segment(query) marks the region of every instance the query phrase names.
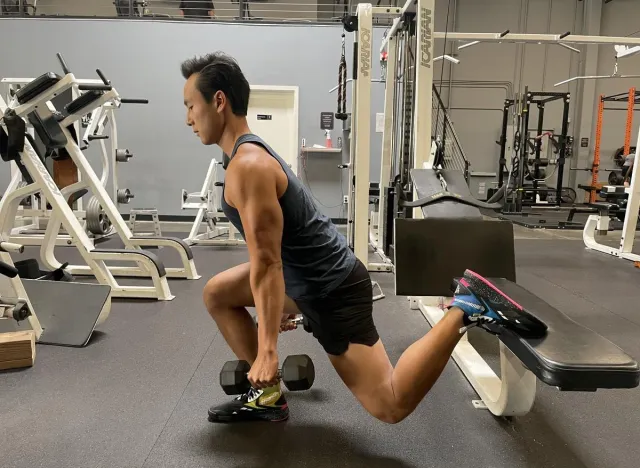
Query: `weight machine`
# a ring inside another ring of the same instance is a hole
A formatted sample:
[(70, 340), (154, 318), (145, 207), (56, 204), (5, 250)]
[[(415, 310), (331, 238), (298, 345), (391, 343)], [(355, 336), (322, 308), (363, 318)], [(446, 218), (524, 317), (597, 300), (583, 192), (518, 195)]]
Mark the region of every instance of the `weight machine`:
[[(129, 203), (134, 196), (129, 189), (119, 188), (118, 177), (118, 163), (126, 163), (134, 156), (129, 150), (119, 148), (115, 111), (123, 104), (149, 104), (146, 99), (130, 99), (119, 98), (104, 103), (73, 124), (74, 139), (79, 134), (81, 127), (85, 129), (80, 150), (85, 151), (93, 141), (99, 141), (101, 151), (102, 173), (100, 180), (103, 187), (109, 190), (112, 199), (117, 206)], [(47, 209), (48, 202), (41, 193), (33, 195), (20, 207), (16, 221), (19, 226), (13, 228), (11, 241), (25, 245), (42, 245), (48, 220), (51, 210)], [(79, 220), (83, 222), (88, 235), (94, 243), (115, 233), (110, 220), (105, 214), (94, 195), (86, 203), (79, 192), (77, 197), (70, 202)], [(8, 86), (5, 100), (10, 100), (18, 90), (34, 80), (31, 78), (3, 78), (0, 82)], [(103, 84), (102, 80), (79, 79), (70, 90), (71, 100), (79, 98), (83, 93), (81, 86), (98, 86)], [(69, 245), (71, 239), (67, 233), (61, 232), (56, 239), (57, 245)], [(54, 103), (64, 106), (67, 102), (61, 102), (63, 96), (54, 98)], [(27, 121), (29, 134), (34, 135), (33, 126)], [(104, 140), (110, 140), (109, 150)], [(110, 132), (104, 133), (108, 127)]]
[[(222, 212), (220, 200), (223, 183), (218, 181), (217, 168), (223, 164), (212, 158), (202, 188), (199, 192), (189, 193), (182, 189), (181, 209), (196, 209), (197, 213), (188, 237), (183, 240), (189, 245), (217, 245), (221, 246), (244, 245), (245, 241), (238, 237), (238, 232), (231, 222), (223, 226), (220, 214)], [(205, 232), (200, 234), (204, 222)]]
[[(80, 89), (87, 92), (66, 105), (63, 112), (58, 112), (51, 102), (52, 98), (79, 84), (58, 53), (65, 75), (61, 77), (53, 73), (44, 74), (17, 92), (8, 105), (1, 98), (0, 108), (7, 131), (5, 138), (3, 159), (13, 162), (19, 170), (12, 178), (3, 201), (4, 212), (0, 210), (0, 220), (4, 221), (3, 238), (8, 239), (8, 224), (14, 221), (19, 202), (33, 193), (42, 192), (53, 208), (40, 252), (43, 265), (53, 271), (62, 265), (54, 256), (55, 239), (62, 225), (70, 235), (73, 245), (77, 248), (87, 265), (71, 265), (66, 270), (73, 275), (94, 275), (100, 283), (110, 285), (114, 296), (149, 298), (168, 300), (173, 298), (169, 291), (167, 276), (199, 279), (190, 248), (181, 239), (133, 236), (68, 129), (91, 110), (119, 97), (109, 82), (98, 69), (103, 84), (95, 85), (80, 85)], [(125, 249), (96, 249), (68, 204), (68, 197), (90, 191), (95, 196), (124, 244)], [(30, 120), (47, 150), (65, 151), (75, 164), (79, 172), (79, 181), (60, 190), (44, 164), (44, 156), (36, 152), (34, 139), (26, 131), (26, 120)], [(157, 257), (142, 247), (175, 247), (183, 262), (183, 268), (167, 269)], [(152, 280), (153, 287), (119, 285), (113, 275), (146, 277)], [(137, 267), (107, 266), (106, 260), (135, 262)], [(21, 177), (28, 185), (19, 188)]]

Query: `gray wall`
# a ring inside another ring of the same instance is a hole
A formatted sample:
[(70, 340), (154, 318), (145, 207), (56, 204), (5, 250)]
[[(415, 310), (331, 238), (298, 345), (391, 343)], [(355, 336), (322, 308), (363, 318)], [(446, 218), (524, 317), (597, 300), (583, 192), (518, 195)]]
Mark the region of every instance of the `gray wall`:
[[(300, 136), (310, 142), (322, 143), (322, 135), (317, 122), (320, 111), (335, 110), (336, 96), (325, 92), (336, 84), (341, 32), (340, 26), (204, 24), (199, 23), (84, 20), (80, 21), (50, 20), (21, 21), (5, 19), (0, 26), (0, 40), (18, 45), (4, 50), (2, 76), (37, 74), (49, 69), (58, 70), (53, 53), (63, 51), (79, 76), (91, 75), (96, 67), (105, 68), (123, 95), (148, 97), (153, 103), (145, 108), (129, 107), (120, 111), (124, 144), (136, 152), (138, 158), (130, 164), (131, 173), (122, 179), (137, 192), (136, 205), (158, 206), (164, 214), (179, 214), (177, 194), (181, 188), (196, 189), (211, 152), (192, 139), (184, 127), (181, 94), (182, 80), (177, 70), (181, 60), (194, 54), (222, 48), (236, 56), (255, 84), (291, 84), (300, 86)], [(450, 42), (445, 50), (461, 58), (461, 64), (434, 67), (434, 79), (442, 78), (442, 92), (445, 103), (449, 102), (454, 123), (475, 172), (493, 172), (497, 170), (498, 144), (503, 100), (527, 86), (533, 90), (572, 92), (571, 135), (590, 137), (591, 148), (570, 164), (585, 168), (591, 162), (595, 121), (579, 134), (581, 84), (553, 87), (554, 83), (578, 74), (586, 53), (576, 54), (558, 46), (501, 44), (481, 44), (458, 52)], [(569, 0), (436, 0), (436, 29), (444, 32), (448, 13), (448, 30), (453, 31), (555, 33), (570, 31), (577, 34), (583, 30), (583, 6), (591, 2)], [(342, 212), (340, 182), (335, 159), (315, 157), (309, 160), (307, 174), (312, 178), (309, 184), (326, 213), (337, 218)], [(637, 2), (633, 0), (617, 0), (602, 6), (601, 34), (626, 36), (637, 33)], [(606, 157), (623, 142), (625, 113), (610, 111), (605, 116), (602, 151)], [(640, 86), (640, 80), (600, 80), (596, 86), (596, 95), (624, 92), (631, 86)], [(597, 74), (611, 74), (613, 67), (613, 47), (599, 46)], [(547, 106), (546, 126), (560, 131), (561, 106), (559, 102)], [(380, 134), (372, 134), (372, 180), (377, 180), (380, 143)], [(640, 55), (620, 62), (620, 70), (625, 73), (640, 73)], [(383, 110), (382, 85), (373, 84), (372, 113)], [(147, 161), (156, 173), (151, 183), (142, 179)], [(591, 100), (584, 103), (589, 116), (595, 115), (596, 103)], [(436, 56), (445, 51), (443, 41), (436, 41)], [(576, 183), (584, 183), (589, 174), (577, 173)], [(377, 30), (373, 43), (378, 45), (383, 31)], [(348, 63), (351, 69), (351, 47), (347, 47)], [(88, 55), (91, 50), (101, 50), (101, 56)], [(474, 187), (490, 179), (474, 179)], [(81, 41), (69, 41), (70, 31)], [(637, 125), (633, 125), (633, 142), (637, 136)], [(378, 60), (372, 60), (378, 75)]]
[[(182, 92), (184, 81), (179, 72), (180, 61), (197, 54), (221, 49), (236, 57), (252, 85), (299, 85), (299, 137), (306, 139), (308, 145), (324, 143), (324, 134), (320, 129), (320, 112), (336, 110), (337, 95), (327, 93), (337, 82), (341, 43), (341, 28), (337, 26), (282, 26), (143, 21), (35, 19), (33, 20), (0, 20), (0, 42), (16, 44), (3, 52), (2, 77), (37, 76), (47, 71), (61, 72), (54, 53), (61, 52), (77, 77), (94, 77), (96, 68), (102, 69), (123, 97), (146, 98), (151, 102), (146, 106), (124, 106), (118, 113), (120, 146), (129, 148), (136, 154), (120, 174), (120, 186), (130, 188), (137, 195), (131, 207), (157, 207), (163, 215), (186, 214), (180, 211), (180, 189), (199, 190), (211, 157), (220, 158), (218, 147), (203, 147), (186, 126)], [(338, 167), (340, 156), (310, 156), (307, 165), (308, 183), (324, 212), (330, 217), (339, 217), (343, 213), (341, 172)], [(372, 135), (372, 178), (378, 178), (381, 135)], [(375, 84), (372, 96), (372, 112), (383, 112), (383, 88)], [(9, 166), (4, 164), (1, 171), (0, 188), (6, 187)], [(374, 43), (380, 43), (383, 31), (375, 31)], [(335, 121), (334, 142), (340, 133), (339, 121)], [(379, 63), (374, 59), (374, 76), (379, 76)], [(351, 50), (348, 46), (347, 62), (351, 64)], [(93, 153), (91, 160), (98, 162)]]

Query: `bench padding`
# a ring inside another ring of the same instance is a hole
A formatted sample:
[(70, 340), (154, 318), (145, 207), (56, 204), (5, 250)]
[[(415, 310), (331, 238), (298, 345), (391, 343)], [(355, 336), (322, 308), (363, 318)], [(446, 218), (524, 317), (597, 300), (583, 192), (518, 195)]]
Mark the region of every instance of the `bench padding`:
[(490, 279), (496, 286), (534, 315), (548, 325), (547, 337), (539, 339), (526, 339), (508, 331), (500, 333), (500, 339), (523, 363), (532, 372), (544, 383), (569, 391), (594, 391), (600, 388), (634, 388), (640, 384), (640, 369), (637, 362), (609, 340), (574, 321), (535, 295), (515, 283), (502, 279)]

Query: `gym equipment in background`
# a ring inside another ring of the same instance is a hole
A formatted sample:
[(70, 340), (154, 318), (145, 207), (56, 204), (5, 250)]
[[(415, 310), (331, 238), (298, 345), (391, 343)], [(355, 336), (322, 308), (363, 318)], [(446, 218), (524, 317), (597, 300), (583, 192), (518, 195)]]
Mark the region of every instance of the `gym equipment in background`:
[[(577, 195), (574, 189), (564, 186), (565, 161), (573, 155), (573, 138), (567, 134), (569, 125), (570, 93), (529, 91), (528, 86), (522, 95), (517, 95), (515, 99), (507, 99), (504, 103), (501, 135), (497, 143), (501, 146), (498, 164), (498, 188), (489, 191), (489, 200), (499, 191), (498, 198), (504, 200), (504, 206), (500, 217), (529, 228), (538, 228), (581, 229), (584, 224), (573, 221), (573, 217), (569, 215), (575, 204)], [(557, 136), (554, 129), (545, 129), (544, 123), (548, 113), (547, 105), (555, 101), (563, 101), (562, 114), (561, 133)], [(531, 111), (534, 103), (537, 109), (537, 124), (535, 129), (530, 128)], [(512, 154), (507, 156), (507, 147), (512, 137)], [(555, 186), (546, 184), (555, 176)], [(545, 156), (542, 151), (545, 145), (547, 149)]]
[[(40, 251), (42, 264), (49, 270), (57, 270), (62, 264), (54, 256), (55, 240), (62, 224), (87, 266), (70, 265), (67, 269), (72, 275), (94, 275), (100, 284), (110, 286), (114, 297), (152, 298), (162, 300), (173, 300), (167, 281), (168, 272), (158, 257), (140, 247), (144, 245), (179, 245), (188, 262), (186, 272), (192, 278), (197, 278), (191, 250), (179, 240), (139, 238), (131, 239), (129, 230), (106, 191), (79, 148), (68, 128), (88, 112), (119, 96), (102, 74), (100, 84), (83, 84), (79, 88), (87, 92), (65, 106), (65, 113), (58, 113), (51, 103), (51, 99), (78, 84), (59, 53), (58, 58), (65, 73), (62, 77), (54, 73), (46, 73), (19, 90), (8, 105), (0, 96), (0, 110), (4, 129), (0, 134), (0, 145), (3, 160), (15, 165), (18, 169), (13, 176), (0, 205), (1, 232), (4, 239), (8, 239), (10, 226), (15, 218), (19, 203), (26, 197), (40, 191), (51, 205), (52, 211), (45, 235), (45, 242)], [(123, 240), (125, 249), (98, 249), (92, 244), (83, 227), (68, 204), (68, 200), (57, 186), (44, 163), (46, 155), (53, 154), (53, 150), (66, 153), (74, 162), (80, 174), (79, 181), (63, 189), (69, 196), (90, 191), (97, 199)], [(120, 285), (113, 276), (122, 273), (150, 279), (153, 286)], [(26, 132), (26, 119), (31, 121), (46, 149), (46, 154), (38, 153), (33, 137)], [(136, 267), (108, 266), (106, 261), (134, 262)], [(19, 187), (22, 178), (28, 185)]]
[[(155, 296), (168, 299), (173, 297), (168, 292), (168, 285), (162, 281), (160, 277), (170, 277), (192, 279), (199, 279), (190, 247), (182, 239), (163, 237), (147, 236), (134, 236), (128, 227), (69, 131), (68, 126), (81, 119), (91, 110), (99, 107), (107, 102), (121, 100), (117, 92), (101, 72), (97, 71), (100, 78), (100, 83), (80, 84), (80, 90), (88, 91), (65, 106), (65, 113), (59, 123), (50, 112), (57, 112), (49, 100), (47, 104), (48, 113), (40, 108), (34, 114), (47, 123), (47, 132), (39, 132), (41, 137), (47, 140), (46, 148), (60, 148), (73, 160), (79, 172), (79, 181), (63, 189), (62, 192), (71, 195), (80, 191), (89, 191), (95, 196), (113, 225), (115, 232), (124, 245), (122, 252), (139, 254), (147, 258), (136, 267), (120, 266), (107, 266), (111, 275), (145, 277), (151, 279), (157, 292)], [(61, 263), (56, 260), (53, 252), (55, 245), (55, 234), (59, 231), (61, 219), (55, 218), (53, 213), (45, 235), (45, 244), (41, 250), (41, 261), (46, 268), (53, 270), (59, 267)], [(149, 257), (149, 252), (142, 249), (150, 247), (169, 247), (176, 250), (182, 263), (182, 267), (165, 268), (161, 261), (155, 256)], [(59, 58), (68, 82), (54, 74), (44, 75), (29, 85), (38, 90), (38, 86), (43, 86), (42, 80), (46, 80), (44, 86), (48, 85), (55, 89), (58, 80), (69, 87), (78, 84), (59, 54)], [(70, 265), (67, 269), (72, 275), (99, 275), (98, 271), (90, 266)], [(19, 104), (20, 98), (30, 94), (26, 89), (32, 92), (28, 86), (15, 94)], [(127, 294), (124, 290), (114, 288), (114, 294)], [(88, 254), (94, 254), (95, 249)]]
[(33, 0), (33, 3), (29, 3), (25, 0), (0, 0), (0, 16), (35, 16), (37, 9), (37, 0)]
[[(18, 275), (19, 271), (14, 265), (9, 252), (21, 253), (25, 250), (23, 246), (4, 241), (7, 223), (0, 224), (0, 333), (23, 332), (33, 332), (34, 343), (81, 347), (87, 345), (96, 327), (100, 326), (108, 318), (111, 308), (111, 288), (107, 285), (78, 283), (52, 280), (55, 275), (46, 275), (37, 279), (23, 279)], [(8, 212), (4, 209), (12, 200), (3, 198), (0, 202), (0, 214)], [(0, 127), (0, 134), (5, 131)], [(3, 151), (3, 159), (7, 153)]]
[[(500, 378), (464, 335), (454, 351), (453, 358), (481, 399), (473, 402), (475, 408), (487, 409), (497, 416), (517, 416), (527, 414), (533, 406), (537, 381), (568, 391), (593, 391), (599, 388), (635, 388), (640, 382), (640, 368), (637, 362), (605, 338), (583, 327), (515, 283), (513, 222), (506, 220), (484, 220), (479, 208), (494, 209), (501, 207), (500, 198), (483, 202), (471, 199), (463, 171), (447, 169), (432, 148), (435, 141), (430, 113), (433, 77), (433, 41), (425, 41), (424, 34), (432, 31), (423, 25), (433, 24), (435, 0), (409, 0), (384, 39), (382, 47), (389, 55), (389, 68), (401, 69), (402, 56), (392, 57), (402, 39), (414, 44), (423, 44), (413, 70), (412, 95), (410, 99), (387, 92), (385, 106), (385, 119), (391, 118), (392, 102), (401, 107), (400, 115), (413, 115), (411, 151), (412, 167), (407, 167), (410, 179), (409, 190), (399, 190), (400, 200), (395, 204), (404, 216), (392, 216), (391, 222), (394, 227), (394, 265), (396, 276), (396, 294), (408, 295), (412, 309), (419, 310), (433, 327), (441, 318), (453, 292), (451, 284), (469, 268), (490, 279), (501, 289), (550, 327), (543, 339), (528, 339), (498, 327), (492, 328), (500, 341)], [(354, 116), (364, 116), (356, 136), (358, 143), (352, 144), (351, 159), (355, 166), (369, 170), (370, 152), (368, 147), (370, 106), (370, 63), (365, 59), (372, 56), (371, 31), (373, 14), (385, 14), (371, 4), (359, 3), (357, 7), (357, 38), (354, 53), (359, 71), (355, 94)], [(512, 42), (508, 31), (500, 34), (449, 33), (451, 40)], [(571, 33), (559, 36), (527, 34), (518, 34), (514, 41), (543, 41), (561, 44)], [(367, 217), (361, 214), (349, 219), (355, 224), (356, 240), (367, 227)], [(356, 194), (362, 202), (369, 181), (366, 175), (361, 183), (356, 180)], [(625, 38), (591, 38), (582, 36), (581, 40), (595, 43), (619, 40), (625, 45)], [(404, 129), (385, 125), (396, 141)], [(433, 32), (431, 38), (441, 38), (447, 34)], [(383, 144), (382, 168), (386, 164)], [(397, 158), (404, 157), (398, 152), (394, 152)], [(386, 83), (397, 83), (393, 78)]]
[[(240, 237), (238, 232), (231, 223), (223, 221), (220, 201), (223, 183), (218, 181), (218, 168), (223, 164), (212, 158), (202, 188), (199, 192), (189, 193), (183, 189), (181, 195), (181, 209), (185, 210), (192, 209), (198, 210), (189, 235), (183, 240), (189, 245), (209, 245), (228, 246), (245, 244), (244, 240)], [(204, 223), (205, 232), (201, 232)]]
[[(148, 104), (146, 99), (127, 99), (121, 98), (106, 102), (96, 108), (91, 110), (80, 120), (73, 123), (70, 130), (77, 144), (81, 126), (86, 128), (82, 140), (81, 150), (85, 151), (94, 141), (98, 141), (101, 152), (102, 173), (100, 179), (102, 185), (108, 190), (112, 200), (117, 206), (129, 203), (134, 196), (130, 189), (120, 188), (118, 175), (121, 163), (129, 162), (133, 155), (129, 149), (119, 148), (115, 111), (125, 104)], [(46, 198), (39, 192), (24, 200), (19, 209), (15, 227), (12, 232), (12, 241), (25, 245), (42, 245), (50, 212)], [(83, 198), (84, 193), (76, 192), (73, 197), (68, 197), (79, 220), (85, 224), (85, 228), (91, 240), (95, 243), (115, 233), (112, 223), (95, 197)], [(53, 106), (64, 107), (72, 100), (79, 98), (83, 93), (81, 86), (102, 84), (101, 80), (79, 80), (69, 91), (52, 99)], [(20, 88), (31, 82), (33, 78), (3, 78), (0, 82), (7, 86), (6, 100), (10, 100)], [(61, 231), (56, 239), (57, 245), (70, 245), (70, 238), (67, 233)], [(71, 160), (64, 163), (73, 171), (73, 180), (77, 182), (78, 178), (77, 169)], [(32, 123), (27, 119), (28, 132), (34, 134)], [(37, 147), (45, 149), (36, 133)], [(53, 171), (55, 163), (46, 165)], [(57, 162), (61, 163), (67, 157), (60, 157)], [(108, 149), (106, 140), (111, 141)], [(62, 188), (64, 194), (67, 188)]]
[[(622, 185), (629, 179), (630, 175), (629, 170), (622, 174), (622, 169), (624, 168), (625, 156), (636, 153), (636, 148), (631, 146), (631, 136), (633, 125), (633, 118), (636, 105), (640, 104), (640, 94), (635, 87), (631, 87), (628, 92), (611, 95), (599, 95), (596, 127), (596, 134), (594, 150), (594, 159), (591, 168), (583, 169), (591, 173), (591, 185), (578, 185), (587, 193), (589, 203), (595, 203), (598, 191), (602, 188), (603, 184), (599, 182), (599, 177), (600, 171), (608, 171), (607, 181), (609, 185)], [(602, 130), (604, 122), (604, 110), (626, 110), (627, 114), (626, 121), (624, 142), (623, 146), (615, 151), (613, 155), (614, 168), (607, 169), (600, 167), (602, 158), (601, 152), (602, 136)], [(605, 102), (612, 103), (627, 103), (626, 109), (613, 105), (610, 107), (605, 107)]]

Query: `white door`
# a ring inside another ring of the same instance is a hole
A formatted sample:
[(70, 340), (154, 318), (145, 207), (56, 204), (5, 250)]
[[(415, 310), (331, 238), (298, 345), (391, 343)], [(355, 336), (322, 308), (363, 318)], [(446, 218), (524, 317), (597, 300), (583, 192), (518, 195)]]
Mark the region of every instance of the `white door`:
[(298, 170), (297, 163), (299, 150), (298, 137), (298, 87), (252, 86), (247, 119), (250, 129), (276, 151), (281, 158), (285, 160), (296, 174)]

